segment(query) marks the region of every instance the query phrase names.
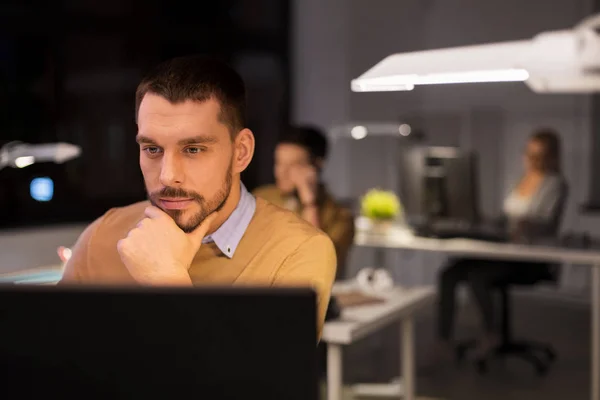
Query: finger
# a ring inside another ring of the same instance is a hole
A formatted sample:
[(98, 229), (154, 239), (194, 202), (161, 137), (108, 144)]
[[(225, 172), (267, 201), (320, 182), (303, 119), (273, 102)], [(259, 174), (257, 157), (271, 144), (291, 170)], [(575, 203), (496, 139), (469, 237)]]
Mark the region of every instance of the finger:
[(218, 212), (213, 212), (207, 217), (205, 219), (195, 230), (187, 234), (194, 244), (199, 248), (201, 245), (204, 238), (212, 227), (212, 226), (218, 215)]
[(157, 207), (153, 206), (147, 206), (145, 210), (145, 214), (148, 218), (152, 219), (156, 219), (165, 217), (169, 217), (168, 216), (164, 211)]
[(151, 221), (151, 219), (149, 218), (145, 218), (141, 220), (140, 220), (136, 226), (136, 228), (143, 228), (143, 227), (148, 225)]
[(117, 250), (119, 254), (123, 254), (124, 251), (126, 246), (126, 239), (120, 239), (117, 243)]

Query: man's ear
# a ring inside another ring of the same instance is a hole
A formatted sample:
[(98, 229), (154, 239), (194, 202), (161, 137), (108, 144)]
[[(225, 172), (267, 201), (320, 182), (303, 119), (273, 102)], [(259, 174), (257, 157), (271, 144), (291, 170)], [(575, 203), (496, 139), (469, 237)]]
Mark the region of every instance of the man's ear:
[(245, 128), (238, 133), (234, 141), (234, 153), (233, 168), (236, 173), (241, 173), (246, 169), (252, 160), (255, 148), (255, 137), (250, 129)]

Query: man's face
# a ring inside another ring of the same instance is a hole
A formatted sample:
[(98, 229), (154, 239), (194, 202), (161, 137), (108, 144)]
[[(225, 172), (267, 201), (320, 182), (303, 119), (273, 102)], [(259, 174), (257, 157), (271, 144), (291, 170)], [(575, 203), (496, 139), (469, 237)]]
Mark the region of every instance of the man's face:
[(285, 143), (277, 144), (275, 151), (275, 160), (274, 173), (276, 180), (276, 185), (283, 194), (291, 194), (296, 188), (296, 184), (293, 179), (293, 173), (294, 169), (310, 166), (311, 164), (310, 154), (306, 149), (298, 145)]
[(210, 214), (221, 209), (229, 196), (232, 184), (232, 171), (233, 145), (228, 127), (219, 121), (220, 105), (214, 98), (203, 102), (190, 101), (174, 104), (160, 96), (148, 93), (144, 97), (139, 107), (137, 141), (140, 147), (140, 164), (149, 198), (151, 203), (169, 214), (183, 231), (191, 232)]

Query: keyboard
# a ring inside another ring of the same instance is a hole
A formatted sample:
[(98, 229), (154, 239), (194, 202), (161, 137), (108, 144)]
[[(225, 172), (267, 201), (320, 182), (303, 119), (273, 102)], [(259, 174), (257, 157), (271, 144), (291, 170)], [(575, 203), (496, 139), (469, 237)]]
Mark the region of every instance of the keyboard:
[(451, 239), (458, 238), (469, 239), (493, 242), (505, 242), (509, 239), (504, 234), (492, 232), (488, 232), (467, 230), (446, 230), (442, 229), (430, 232), (429, 237), (433, 237), (443, 239)]
[(432, 238), (447, 239), (461, 238), (493, 242), (508, 242), (508, 235), (502, 230), (491, 228), (490, 226), (472, 227), (464, 227), (436, 225), (431, 225), (429, 226), (425, 226), (413, 227), (414, 231), (417, 236)]

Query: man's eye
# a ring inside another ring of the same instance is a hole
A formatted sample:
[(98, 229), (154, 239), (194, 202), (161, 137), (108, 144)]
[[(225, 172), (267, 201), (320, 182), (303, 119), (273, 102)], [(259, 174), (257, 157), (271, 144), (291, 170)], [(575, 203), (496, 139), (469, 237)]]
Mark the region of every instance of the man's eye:
[(155, 154), (159, 153), (160, 149), (157, 147), (153, 146), (149, 146), (142, 149), (146, 152), (151, 155), (155, 155)]
[(199, 147), (188, 147), (184, 150), (190, 154), (197, 154), (202, 152), (204, 150)]

